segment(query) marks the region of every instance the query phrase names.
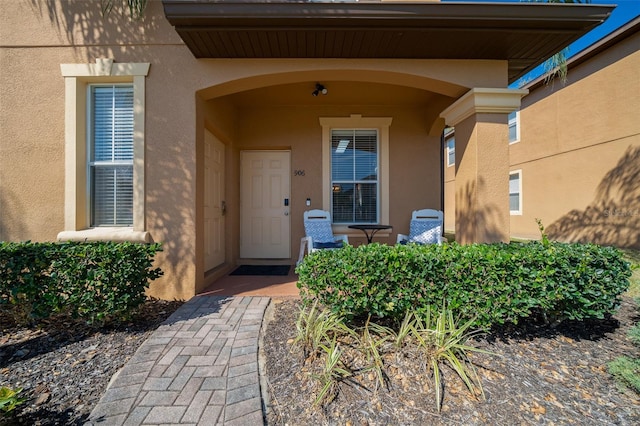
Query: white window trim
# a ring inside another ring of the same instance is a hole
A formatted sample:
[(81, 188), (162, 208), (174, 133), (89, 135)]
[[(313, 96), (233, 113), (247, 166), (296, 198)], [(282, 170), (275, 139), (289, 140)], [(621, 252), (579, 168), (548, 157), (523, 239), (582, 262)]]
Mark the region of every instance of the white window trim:
[[(516, 135), (516, 139), (512, 141), (509, 141), (509, 145), (514, 144), (520, 142), (520, 114), (520, 110), (516, 110), (515, 112), (516, 116), (515, 117)], [(508, 123), (508, 129), (510, 125), (510, 120)]]
[[(392, 121), (392, 117), (363, 117), (359, 114), (353, 114), (348, 117), (323, 117), (319, 119), (322, 130), (322, 177), (323, 209), (331, 212), (331, 129), (378, 129), (379, 142), (379, 174), (378, 178), (379, 192), (379, 220), (381, 224), (389, 224), (389, 128)], [(337, 233), (358, 236), (363, 236), (362, 232), (352, 230), (346, 225), (333, 225), (333, 232)], [(390, 232), (381, 231), (375, 235), (389, 236)]]
[[(65, 81), (65, 230), (58, 234), (58, 240), (71, 240), (88, 241), (99, 240), (149, 242), (152, 238), (145, 230), (145, 177), (144, 169), (145, 137), (145, 80), (150, 67), (150, 63), (113, 63), (113, 59), (97, 59), (95, 64), (61, 64), (61, 71)], [(90, 83), (132, 83), (134, 88), (134, 206), (132, 227), (107, 227), (91, 228), (88, 190), (87, 143), (88, 101), (87, 92)]]
[[(519, 198), (519, 210), (511, 210), (510, 208), (510, 215), (522, 215), (523, 213), (523, 203), (522, 180), (522, 170), (520, 169), (518, 170), (514, 170), (509, 173), (509, 178), (513, 175), (518, 175), (518, 180), (519, 186), (518, 190)], [(509, 190), (509, 195), (510, 197), (511, 193)]]

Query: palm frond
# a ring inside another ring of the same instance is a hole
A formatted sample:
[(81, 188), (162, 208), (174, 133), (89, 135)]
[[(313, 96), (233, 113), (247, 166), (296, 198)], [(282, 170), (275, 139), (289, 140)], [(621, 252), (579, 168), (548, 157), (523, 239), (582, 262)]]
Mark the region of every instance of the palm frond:
[(132, 20), (137, 21), (141, 20), (144, 16), (145, 10), (150, 0), (99, 0), (102, 16), (105, 17), (109, 16), (112, 11), (117, 3), (121, 3), (123, 7), (129, 10), (129, 13)]

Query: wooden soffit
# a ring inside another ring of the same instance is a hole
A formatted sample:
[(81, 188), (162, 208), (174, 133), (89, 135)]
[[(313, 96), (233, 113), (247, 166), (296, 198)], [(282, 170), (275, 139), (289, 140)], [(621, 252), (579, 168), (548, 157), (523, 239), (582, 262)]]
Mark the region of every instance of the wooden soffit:
[(517, 3), (482, 3), (363, 1), (356, 2), (244, 1), (162, 0), (166, 17), (196, 58), (382, 58), (405, 59), (474, 59), (507, 60), (509, 65), (509, 81), (512, 82), (604, 21), (614, 9), (615, 5)]

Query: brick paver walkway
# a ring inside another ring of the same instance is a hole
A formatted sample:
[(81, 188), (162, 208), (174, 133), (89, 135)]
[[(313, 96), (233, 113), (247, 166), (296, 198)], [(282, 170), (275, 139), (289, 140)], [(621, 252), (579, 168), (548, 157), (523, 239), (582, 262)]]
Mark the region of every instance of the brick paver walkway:
[(270, 299), (266, 297), (238, 297), (198, 296), (184, 304), (153, 333), (119, 373), (115, 375), (102, 398), (91, 414), (87, 425), (140, 425), (181, 424), (204, 425), (264, 425), (258, 365), (258, 342), (263, 315)]

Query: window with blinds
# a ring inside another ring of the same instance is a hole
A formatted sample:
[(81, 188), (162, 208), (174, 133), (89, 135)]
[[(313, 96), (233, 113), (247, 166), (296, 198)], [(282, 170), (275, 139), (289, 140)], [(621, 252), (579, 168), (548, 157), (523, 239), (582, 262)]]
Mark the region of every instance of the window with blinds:
[(522, 210), (522, 202), (521, 179), (521, 171), (517, 171), (509, 174), (509, 198), (510, 214), (521, 214)]
[(508, 116), (509, 143), (514, 143), (519, 141), (519, 115), (517, 111), (512, 111)]
[(332, 218), (334, 223), (346, 224), (369, 223), (379, 223), (379, 211), (378, 202), (379, 196), (378, 168), (379, 160), (378, 134), (377, 130), (359, 129), (340, 130), (334, 129), (331, 133)]
[(90, 172), (91, 226), (133, 226), (133, 163), (134, 149), (133, 136), (134, 132), (133, 85), (93, 85), (90, 91), (90, 157), (89, 162)]
[(453, 128), (449, 128), (444, 131), (446, 146), (447, 167), (454, 166), (455, 164), (455, 133)]

